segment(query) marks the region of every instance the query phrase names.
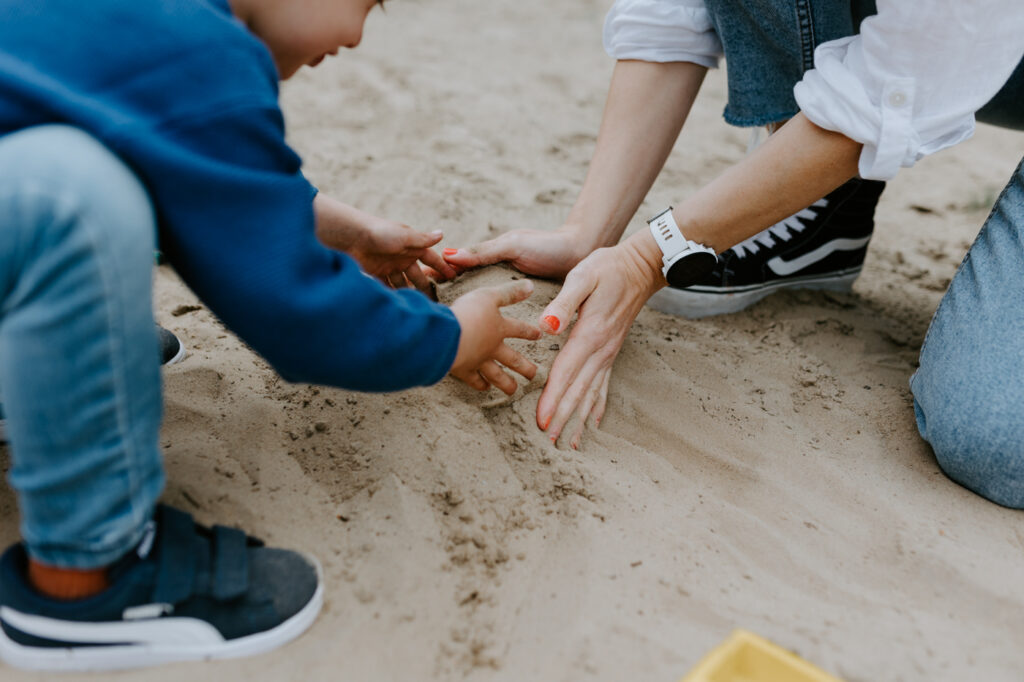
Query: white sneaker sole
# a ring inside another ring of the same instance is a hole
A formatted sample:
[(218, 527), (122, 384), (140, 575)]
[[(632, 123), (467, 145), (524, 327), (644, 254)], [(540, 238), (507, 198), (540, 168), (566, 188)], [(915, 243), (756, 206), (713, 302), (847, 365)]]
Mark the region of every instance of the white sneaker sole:
[(163, 364), (164, 367), (176, 364), (186, 358), (187, 353), (186, 349), (184, 345), (179, 339), (179, 349), (177, 353), (169, 360)]
[[(0, 660), (12, 667), (31, 671), (78, 672), (105, 671), (147, 667), (178, 662), (246, 657), (270, 651), (298, 637), (313, 624), (323, 605), (323, 570), (314, 557), (303, 555), (317, 568), (318, 586), (309, 603), (293, 616), (271, 630), (231, 640), (197, 644), (176, 644), (170, 636), (166, 644), (148, 644), (88, 646), (75, 648), (54, 648), (30, 647), (12, 641), (0, 627)], [(148, 627), (156, 630), (166, 623), (169, 632), (173, 637), (174, 621), (187, 620), (170, 618), (126, 624), (133, 627)]]
[(826, 275), (803, 278), (792, 278), (765, 285), (719, 289), (711, 291), (694, 288), (678, 289), (667, 287), (660, 290), (649, 299), (646, 306), (661, 312), (693, 319), (737, 312), (750, 306), (771, 294), (783, 289), (798, 289), (823, 290), (849, 292), (862, 268), (857, 268)]

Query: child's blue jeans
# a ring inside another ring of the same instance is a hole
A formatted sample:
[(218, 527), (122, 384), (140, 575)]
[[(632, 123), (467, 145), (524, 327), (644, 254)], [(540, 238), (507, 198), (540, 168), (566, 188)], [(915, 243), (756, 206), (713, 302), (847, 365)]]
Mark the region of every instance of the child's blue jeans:
[(132, 172), (110, 151), (87, 134), (67, 126), (49, 125), (0, 136), (0, 380), (13, 460), (9, 480), (18, 495), (22, 535), (34, 559), (62, 567), (93, 568), (113, 562), (137, 543), (164, 483), (158, 437), (162, 403), (158, 345), (152, 313), (151, 293), (156, 225), (147, 192)]

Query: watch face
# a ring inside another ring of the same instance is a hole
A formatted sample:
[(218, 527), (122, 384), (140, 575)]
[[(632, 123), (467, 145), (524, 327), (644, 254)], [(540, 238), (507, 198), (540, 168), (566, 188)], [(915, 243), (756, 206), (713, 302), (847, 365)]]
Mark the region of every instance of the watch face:
[(669, 285), (675, 288), (684, 288), (700, 282), (715, 266), (718, 260), (715, 254), (704, 252), (693, 252), (683, 256), (670, 265), (666, 274), (666, 279)]

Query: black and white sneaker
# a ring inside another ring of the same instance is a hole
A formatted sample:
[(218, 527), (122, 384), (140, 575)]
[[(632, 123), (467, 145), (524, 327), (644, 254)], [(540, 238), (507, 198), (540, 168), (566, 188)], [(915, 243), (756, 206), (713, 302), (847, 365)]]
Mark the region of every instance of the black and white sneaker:
[(177, 336), (168, 330), (158, 325), (157, 328), (160, 344), (161, 352), (161, 365), (166, 366), (176, 364), (185, 358), (186, 354), (185, 347)]
[(776, 291), (786, 288), (849, 291), (862, 268), (873, 229), (874, 210), (886, 183), (854, 178), (819, 201), (724, 252), (714, 270), (700, 283), (684, 288), (665, 287), (648, 300), (648, 306), (660, 311), (690, 318), (697, 318), (740, 311)]
[(312, 624), (322, 607), (323, 590), (319, 567), (314, 560), (294, 552), (269, 548), (238, 530), (217, 526), (210, 529), (195, 524), (190, 514), (161, 505), (147, 534), (137, 549), (110, 568), (111, 586), (95, 597), (72, 601), (53, 600), (38, 593), (27, 581), (27, 554), (22, 544), (11, 546), (0, 559), (0, 660), (14, 667), (31, 670), (70, 671), (107, 670), (157, 665), (173, 662), (248, 656), (267, 651), (296, 638)]

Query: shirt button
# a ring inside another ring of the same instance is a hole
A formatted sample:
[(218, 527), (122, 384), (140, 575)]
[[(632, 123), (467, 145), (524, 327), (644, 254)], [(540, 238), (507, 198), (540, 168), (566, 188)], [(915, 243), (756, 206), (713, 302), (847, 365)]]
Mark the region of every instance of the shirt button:
[(899, 91), (893, 91), (889, 96), (888, 100), (890, 105), (894, 107), (902, 107), (906, 102), (906, 96), (903, 92)]

